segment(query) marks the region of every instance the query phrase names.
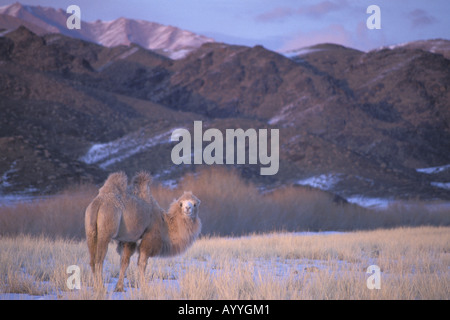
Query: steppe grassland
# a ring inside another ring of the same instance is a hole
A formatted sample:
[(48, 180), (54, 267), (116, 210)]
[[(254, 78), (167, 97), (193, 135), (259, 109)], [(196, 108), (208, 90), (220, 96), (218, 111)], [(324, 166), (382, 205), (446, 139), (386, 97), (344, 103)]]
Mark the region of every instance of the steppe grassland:
[[(315, 234), (277, 233), (255, 234), (239, 238), (202, 236), (183, 256), (167, 259), (151, 259), (147, 270), (145, 283), (140, 286), (137, 278), (136, 255), (132, 259), (126, 284), (126, 293), (112, 293), (112, 285), (107, 292), (97, 292), (92, 289), (92, 278), (88, 264), (88, 256), (85, 242), (62, 239), (52, 239), (44, 237), (20, 236), (0, 238), (0, 297), (8, 298), (10, 293), (19, 293), (47, 298), (73, 299), (449, 299), (450, 285), (450, 227), (418, 227), (344, 233), (340, 234)], [(106, 283), (114, 283), (119, 273), (119, 257), (112, 244), (109, 249), (105, 265)], [(81, 268), (81, 290), (69, 290), (66, 285), (67, 278), (66, 267), (76, 264)], [(368, 266), (374, 264), (381, 268), (381, 290), (369, 290), (365, 284), (369, 275), (365, 272)]]
[[(43, 200), (4, 207), (0, 207), (0, 289), (2, 299), (17, 293), (24, 297), (36, 297), (78, 299), (352, 299), (449, 299), (450, 214), (447, 206), (431, 209), (419, 201), (393, 205), (383, 211), (368, 210), (354, 205), (335, 203), (332, 196), (320, 191), (290, 186), (271, 192), (262, 193), (254, 185), (244, 182), (238, 174), (224, 170), (210, 169), (195, 175), (186, 175), (174, 190), (155, 183), (152, 194), (164, 208), (185, 190), (192, 190), (202, 201), (200, 215), (203, 225), (202, 236), (186, 254), (175, 258), (150, 260), (145, 284), (138, 289), (135, 255), (128, 271), (128, 288), (125, 294), (110, 293), (119, 274), (119, 257), (113, 244), (109, 249), (105, 266), (105, 281), (111, 285), (106, 293), (92, 291), (92, 277), (88, 266), (89, 258), (84, 236), (84, 210), (97, 193), (98, 187), (91, 185), (78, 186)], [(366, 289), (367, 267), (374, 264), (380, 266), (382, 274), (380, 291)], [(81, 290), (70, 291), (66, 285), (67, 275), (66, 270), (69, 265), (78, 265), (81, 269)], [(353, 231), (342, 234), (320, 235), (300, 235), (292, 232), (307, 231)]]

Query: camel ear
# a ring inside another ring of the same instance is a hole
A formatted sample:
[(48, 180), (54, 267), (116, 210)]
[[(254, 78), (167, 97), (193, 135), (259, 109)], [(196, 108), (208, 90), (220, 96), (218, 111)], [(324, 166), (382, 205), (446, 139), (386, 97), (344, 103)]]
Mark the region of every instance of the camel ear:
[(198, 206), (202, 203), (201, 202), (197, 197), (197, 204)]

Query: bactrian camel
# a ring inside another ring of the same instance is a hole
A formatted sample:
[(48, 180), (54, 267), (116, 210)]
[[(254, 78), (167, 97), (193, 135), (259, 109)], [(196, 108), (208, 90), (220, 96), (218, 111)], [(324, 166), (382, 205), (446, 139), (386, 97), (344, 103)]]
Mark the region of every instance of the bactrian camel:
[(138, 263), (140, 278), (143, 281), (148, 258), (158, 256), (172, 256), (182, 253), (194, 242), (201, 230), (201, 222), (198, 216), (200, 200), (190, 192), (185, 192), (179, 199), (172, 202), (168, 211), (163, 210), (152, 196), (150, 191), (151, 177), (147, 172), (141, 172), (134, 177), (130, 186), (127, 185), (127, 176), (122, 172), (117, 172), (109, 175), (96, 198), (90, 203), (85, 212), (85, 228), (90, 257), (90, 263), (96, 286), (102, 286), (103, 281), (102, 270), (109, 243), (113, 240), (118, 240), (117, 250), (121, 257), (119, 279), (116, 286), (116, 291), (123, 291), (123, 284), (126, 271), (131, 257), (136, 250), (137, 244), (140, 240)]

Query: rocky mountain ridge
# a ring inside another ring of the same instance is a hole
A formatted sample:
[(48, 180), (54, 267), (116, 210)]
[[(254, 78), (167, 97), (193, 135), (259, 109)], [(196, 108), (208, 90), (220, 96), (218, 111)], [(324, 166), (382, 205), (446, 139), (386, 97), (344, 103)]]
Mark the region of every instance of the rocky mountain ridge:
[[(228, 128), (276, 128), (280, 130), (280, 170), (275, 176), (260, 176), (258, 165), (236, 165), (242, 176), (267, 189), (289, 184), (307, 185), (320, 188), (347, 198), (353, 196), (404, 198), (449, 199), (450, 172), (445, 166), (450, 163), (450, 107), (450, 61), (442, 55), (414, 48), (387, 48), (366, 53), (336, 45), (323, 44), (306, 53), (289, 58), (259, 46), (249, 47), (207, 42), (183, 59), (173, 60), (135, 44), (110, 48), (59, 34), (37, 35), (23, 26), (0, 37), (0, 110), (2, 115), (0, 131), (0, 153), (1, 193), (30, 191), (36, 193), (52, 193), (70, 184), (84, 181), (101, 182), (109, 172), (122, 168), (131, 174), (140, 169), (150, 170), (157, 180), (168, 183), (176, 180), (185, 173), (198, 170), (200, 165), (174, 166), (169, 155), (175, 143), (169, 141), (170, 132), (181, 127), (192, 130), (194, 120), (202, 120), (205, 128), (217, 128), (223, 131)], [(444, 167), (432, 173), (419, 170), (430, 167)]]
[(70, 16), (65, 10), (47, 7), (24, 5), (17, 3), (0, 7), (0, 29), (4, 29), (6, 32), (17, 28), (22, 25), (33, 31), (38, 35), (42, 35), (58, 33), (71, 37), (93, 42), (108, 47), (113, 47), (121, 45), (129, 45), (133, 43), (137, 44), (144, 48), (152, 50), (174, 59), (182, 58), (192, 51), (199, 47), (204, 43), (214, 41), (213, 39), (171, 26), (167, 26), (152, 22), (142, 20), (128, 19), (123, 17), (110, 21), (103, 21), (99, 20), (91, 22), (81, 21), (81, 29), (73, 29), (69, 30), (66, 25), (67, 18)]

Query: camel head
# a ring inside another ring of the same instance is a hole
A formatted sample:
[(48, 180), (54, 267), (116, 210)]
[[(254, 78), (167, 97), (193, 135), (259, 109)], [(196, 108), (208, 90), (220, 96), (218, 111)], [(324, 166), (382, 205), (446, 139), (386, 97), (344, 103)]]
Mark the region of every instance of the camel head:
[(179, 212), (187, 217), (191, 217), (189, 218), (194, 219), (196, 218), (198, 214), (199, 206), (201, 202), (196, 196), (191, 193), (193, 192), (184, 192), (184, 194), (177, 200), (176, 201), (179, 208)]

